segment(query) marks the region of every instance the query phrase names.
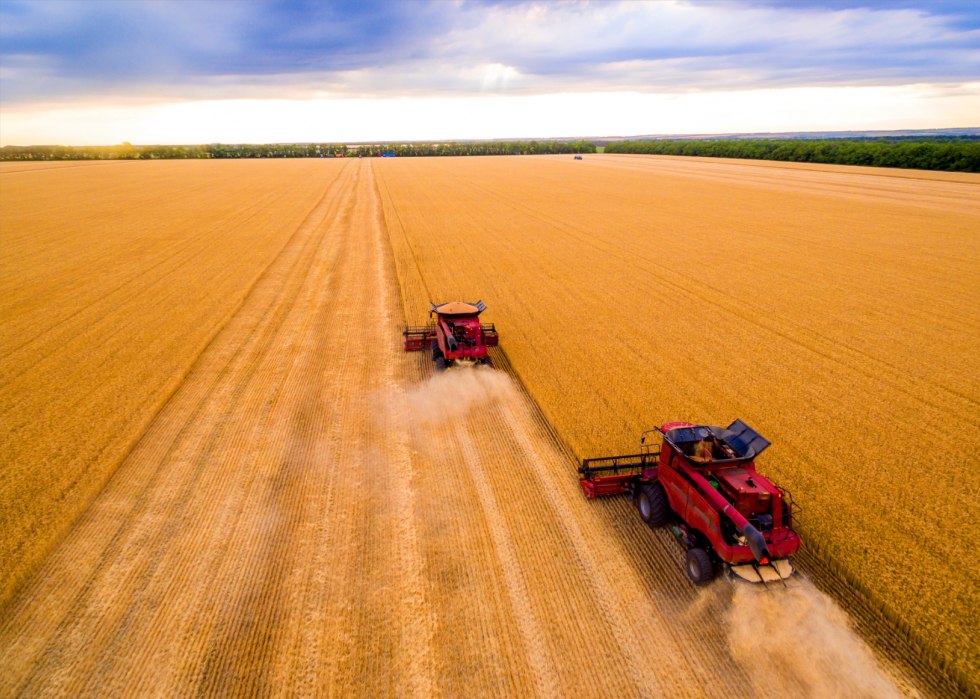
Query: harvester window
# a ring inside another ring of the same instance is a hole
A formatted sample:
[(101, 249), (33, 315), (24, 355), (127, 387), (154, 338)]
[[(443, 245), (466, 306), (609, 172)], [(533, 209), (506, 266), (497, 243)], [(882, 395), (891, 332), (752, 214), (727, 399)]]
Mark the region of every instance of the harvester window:
[(692, 461), (699, 463), (708, 463), (714, 460), (728, 458), (719, 444), (718, 440), (709, 434), (703, 439), (696, 442), (692, 442), (685, 444), (683, 449), (684, 453), (690, 457)]
[(691, 457), (694, 461), (702, 463), (710, 462), (714, 457), (711, 445), (702, 441), (694, 445), (694, 449)]

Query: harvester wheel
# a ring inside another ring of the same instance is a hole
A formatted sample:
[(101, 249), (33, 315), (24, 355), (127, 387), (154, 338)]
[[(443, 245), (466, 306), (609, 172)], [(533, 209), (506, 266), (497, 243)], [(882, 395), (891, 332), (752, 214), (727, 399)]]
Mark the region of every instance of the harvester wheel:
[(657, 528), (667, 524), (669, 517), (669, 502), (662, 485), (658, 482), (642, 486), (637, 495), (636, 503), (641, 519), (652, 528)]
[(435, 364), (437, 371), (442, 372), (446, 370), (448, 366), (447, 362), (444, 356), (440, 354), (435, 360)]
[(694, 548), (687, 551), (686, 569), (691, 581), (698, 585), (703, 585), (709, 582), (714, 576), (714, 568), (709, 555), (704, 549)]
[(431, 354), (433, 361), (437, 361), (439, 357), (444, 356), (438, 345), (437, 339), (433, 338), (430, 343)]
[(493, 365), (492, 360), (490, 356), (488, 356), (484, 358), (482, 364), (492, 369)]

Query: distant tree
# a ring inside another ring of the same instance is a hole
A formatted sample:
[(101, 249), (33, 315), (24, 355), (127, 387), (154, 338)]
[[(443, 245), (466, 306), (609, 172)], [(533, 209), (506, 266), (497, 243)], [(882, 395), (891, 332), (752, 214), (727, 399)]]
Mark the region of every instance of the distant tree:
[(692, 140), (678, 141), (664, 140), (610, 143), (605, 148), (606, 153), (635, 153), (734, 158), (841, 164), (970, 172), (980, 172), (980, 140), (971, 138), (955, 139), (881, 139), (871, 140), (863, 139), (792, 139), (770, 140), (766, 139)]

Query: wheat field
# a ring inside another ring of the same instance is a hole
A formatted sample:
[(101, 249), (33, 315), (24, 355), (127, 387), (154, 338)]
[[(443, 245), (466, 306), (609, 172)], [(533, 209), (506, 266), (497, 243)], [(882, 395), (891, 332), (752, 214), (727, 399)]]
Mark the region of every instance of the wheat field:
[(774, 442), (758, 466), (795, 494), (804, 509), (806, 539), (819, 558), (861, 589), (974, 687), (980, 664), (974, 616), (980, 607), (980, 563), (970, 552), (973, 524), (980, 515), (978, 461), (980, 450), (980, 304), (980, 177), (667, 157), (603, 156), (577, 161), (558, 155), (525, 163), (518, 158), (382, 162), (378, 173), (393, 241), (402, 238), (408, 251), (404, 266), (419, 269), (429, 295), (487, 299), (506, 334), (505, 351), (519, 379), (579, 458), (631, 452), (641, 431), (676, 419), (724, 425), (740, 417)]
[[(971, 182), (940, 180), (929, 204), (909, 205), (899, 178), (858, 189), (828, 172), (816, 175), (716, 163), (701, 175), (651, 159), (498, 158), (112, 163), (77, 166), (0, 168), (3, 458), (4, 597), (0, 602), (0, 696), (496, 696), (751, 697), (773, 692), (810, 697), (965, 696), (975, 645), (959, 656), (878, 580), (885, 551), (870, 547), (860, 567), (834, 546), (837, 529), (817, 514), (831, 493), (853, 488), (874, 462), (883, 487), (895, 487), (897, 476), (871, 459), (846, 472), (812, 452), (830, 443), (821, 426), (852, 435), (862, 414), (906, 414), (926, 378), (896, 360), (855, 374), (846, 363), (884, 348), (813, 311), (798, 319), (823, 279), (840, 280), (837, 302), (883, 312), (888, 297), (862, 297), (862, 277), (848, 266), (870, 255), (855, 216), (907, 222), (877, 261), (879, 290), (908, 285), (909, 317), (943, 318), (925, 281), (942, 268), (945, 297), (955, 305), (976, 268), (956, 226), (971, 223)], [(587, 502), (576, 483), (575, 458), (632, 449), (637, 429), (680, 416), (715, 422), (742, 417), (775, 442), (760, 465), (803, 499), (819, 553), (812, 568), (820, 589), (766, 601), (733, 592), (724, 580), (695, 590), (680, 568), (683, 553), (666, 532), (646, 529), (625, 498)], [(429, 302), (457, 298), (486, 301), (502, 335), (494, 367), (435, 374), (424, 353), (403, 353), (399, 325), (423, 321)], [(968, 392), (969, 337), (948, 341), (941, 385)], [(884, 546), (883, 517), (909, 525), (890, 507), (874, 529), (851, 502), (839, 504), (836, 521)], [(809, 222), (798, 231), (788, 224), (828, 213), (827, 196), (846, 202), (834, 216), (850, 234), (823, 241)], [(878, 403), (841, 405), (842, 416), (820, 413), (841, 388), (879, 391)], [(706, 305), (732, 347), (683, 341), (689, 331), (703, 338)], [(945, 573), (953, 587), (941, 603), (957, 614), (970, 590), (955, 568)], [(898, 308), (863, 322), (906, 340)], [(924, 360), (940, 357), (932, 328), (911, 348)], [(699, 256), (710, 243), (738, 265)], [(797, 399), (812, 406), (812, 424), (794, 416)], [(910, 555), (940, 539), (926, 527)], [(971, 415), (949, 402), (953, 428)], [(681, 243), (696, 248), (687, 267), (679, 264)], [(838, 386), (812, 357), (837, 366)], [(954, 613), (940, 631), (965, 633)], [(957, 243), (923, 252), (924, 239)], [(934, 418), (920, 405), (919, 432)], [(801, 268), (824, 275), (797, 282)], [(835, 459), (855, 447), (836, 442)], [(678, 205), (690, 219), (680, 230)]]
[(4, 164), (0, 194), (0, 226), (2, 230), (0, 302), (3, 330), (0, 372), (4, 395), (0, 444), (4, 469), (0, 482), (3, 576), (0, 601), (4, 602), (108, 481), (114, 470), (189, 371), (195, 359), (238, 308), (254, 284), (323, 192), (311, 166), (258, 168), (240, 164), (160, 162), (143, 167), (135, 178), (132, 163), (50, 163)]

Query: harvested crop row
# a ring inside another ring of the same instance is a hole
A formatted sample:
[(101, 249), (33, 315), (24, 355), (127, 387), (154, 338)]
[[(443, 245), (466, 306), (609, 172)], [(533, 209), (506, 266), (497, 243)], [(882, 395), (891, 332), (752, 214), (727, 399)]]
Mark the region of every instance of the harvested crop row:
[(0, 307), (4, 327), (0, 356), (2, 407), (0, 506), (4, 570), (0, 606), (8, 603), (14, 591), (96, 495), (203, 350), (322, 195), (322, 169), (278, 163), (263, 169), (231, 163), (171, 163), (107, 164), (3, 174), (0, 225), (2, 229)]
[[(830, 173), (816, 172), (819, 182), (807, 188), (805, 171), (797, 171), (791, 188), (769, 185), (764, 177), (746, 183), (717, 173), (665, 172), (662, 158), (646, 170), (643, 159), (515, 159), (381, 163), (379, 173), (392, 240), (401, 236), (426, 286), (445, 298), (486, 299), (506, 336), (506, 356), (547, 417), (580, 457), (630, 451), (640, 430), (677, 418), (724, 424), (740, 416), (775, 443), (760, 466), (804, 501), (808, 539), (821, 554), (939, 653), (962, 684), (975, 688), (980, 649), (972, 632), (980, 564), (965, 549), (970, 523), (980, 514), (968, 455), (979, 450), (980, 313), (973, 300), (980, 281), (975, 188), (947, 192), (959, 204), (946, 211), (933, 192), (917, 202), (912, 186), (902, 204), (874, 192), (881, 182), (868, 175), (845, 196), (823, 186)], [(915, 449), (919, 437), (956, 434), (962, 448), (953, 459), (941, 449)]]
[[(346, 695), (369, 681), (404, 692), (417, 680), (403, 662), (421, 646), (411, 629), (425, 627), (424, 618), (410, 625), (370, 618), (389, 614), (412, 597), (411, 576), (403, 573), (407, 531), (395, 543), (388, 534), (389, 510), (377, 510), (371, 488), (390, 489), (391, 470), (377, 467), (369, 479), (370, 466), (384, 463), (388, 441), (367, 407), (387, 378), (352, 339), (373, 331), (379, 344), (388, 334), (384, 294), (371, 279), (383, 278), (382, 234), (371, 211), (374, 190), (353, 162), (343, 169), (330, 165), (316, 169), (320, 200), (247, 295), (242, 306), (198, 360), (190, 374), (94, 504), (12, 606), (0, 633), (3, 673), (0, 694), (48, 694), (57, 687), (73, 695), (239, 693), (311, 694), (329, 686)], [(382, 325), (364, 328), (362, 311), (375, 310)], [(374, 636), (362, 649), (350, 643), (360, 629)], [(411, 695), (425, 696), (424, 683)]]

